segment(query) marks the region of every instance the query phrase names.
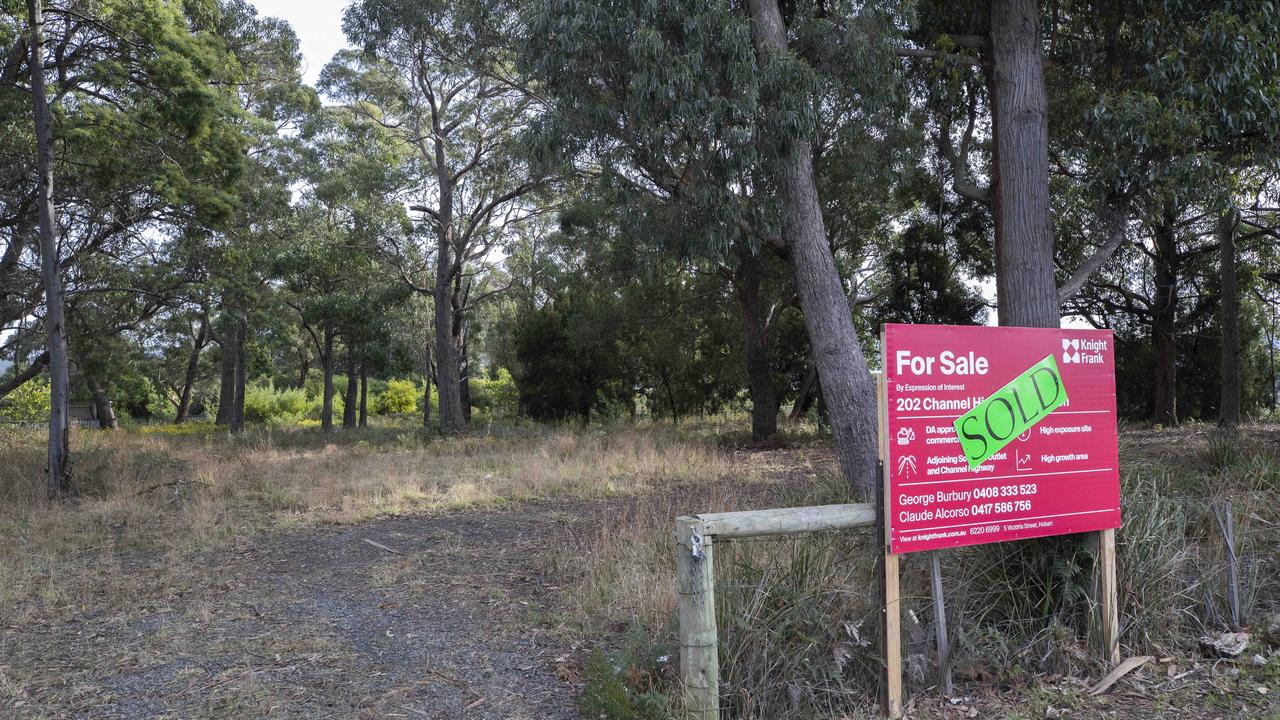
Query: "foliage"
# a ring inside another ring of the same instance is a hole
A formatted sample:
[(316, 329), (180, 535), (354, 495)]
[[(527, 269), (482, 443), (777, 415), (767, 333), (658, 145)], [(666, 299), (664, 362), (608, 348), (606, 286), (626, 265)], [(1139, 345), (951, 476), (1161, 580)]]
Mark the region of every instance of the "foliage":
[(610, 361), (617, 357), (608, 338), (597, 333), (572, 332), (573, 310), (552, 305), (536, 311), (521, 321), (515, 340), (516, 353), (520, 366), (517, 378), (521, 411), (536, 420), (561, 420), (576, 416), (584, 420), (602, 407), (603, 395), (617, 369)]
[(519, 391), (512, 375), (506, 368), (499, 368), (492, 377), (470, 378), (470, 396), (472, 404), (476, 409), (486, 413), (490, 418), (512, 418), (517, 414), (519, 407)]
[(21, 386), (6, 396), (0, 403), (0, 418), (11, 422), (26, 423), (47, 423), (50, 411), (50, 385), (48, 379), (35, 379)]
[(419, 386), (411, 380), (403, 379), (392, 379), (387, 382), (385, 389), (375, 397), (373, 404), (374, 411), (380, 415), (411, 413), (417, 410), (422, 397), (422, 392)]
[[(320, 402), (318, 398), (308, 395), (307, 391), (301, 388), (276, 388), (272, 383), (264, 385), (248, 385), (245, 391), (245, 418), (246, 422), (275, 425), (286, 425), (299, 424), (304, 420), (319, 418)], [(335, 414), (341, 415), (343, 399), (341, 395), (334, 395)]]
[(649, 677), (632, 663), (609, 657), (597, 650), (589, 659), (585, 668), (585, 686), (579, 699), (580, 712), (586, 717), (601, 718), (609, 720), (660, 720), (669, 717), (668, 706), (669, 700), (652, 687), (644, 687)]

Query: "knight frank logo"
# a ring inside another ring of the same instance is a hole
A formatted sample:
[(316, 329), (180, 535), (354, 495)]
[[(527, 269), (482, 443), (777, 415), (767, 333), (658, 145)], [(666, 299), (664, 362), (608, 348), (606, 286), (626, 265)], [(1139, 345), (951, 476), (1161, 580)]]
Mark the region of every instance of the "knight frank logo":
[(1069, 339), (1063, 338), (1062, 343), (1063, 351), (1062, 360), (1064, 364), (1102, 364), (1104, 360), (1103, 351), (1107, 350), (1107, 340), (1073, 338)]
[(1079, 350), (1080, 343), (1079, 339), (1069, 339), (1063, 338), (1062, 343), (1064, 352), (1063, 355), (1063, 362), (1066, 364), (1079, 363), (1081, 358)]

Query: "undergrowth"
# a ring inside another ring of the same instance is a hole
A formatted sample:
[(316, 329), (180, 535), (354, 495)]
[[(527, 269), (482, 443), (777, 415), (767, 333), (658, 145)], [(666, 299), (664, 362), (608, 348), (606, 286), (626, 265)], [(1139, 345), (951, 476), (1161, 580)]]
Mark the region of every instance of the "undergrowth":
[[(1176, 430), (1131, 430), (1122, 437), (1123, 528), (1117, 533), (1123, 655), (1195, 652), (1199, 635), (1227, 629), (1224, 542), (1212, 512), (1231, 500), (1239, 558), (1243, 624), (1280, 608), (1280, 460), (1275, 429), (1255, 428), (1232, 434), (1194, 427)], [(791, 539), (716, 544), (717, 616), (720, 635), (721, 704), (733, 718), (808, 718), (859, 717), (874, 710), (879, 678), (878, 641), (879, 608), (875, 606), (873, 544), (868, 533), (851, 532)], [(1093, 594), (1095, 551), (1087, 535), (966, 548), (941, 554), (956, 682), (1015, 682), (1048, 675), (1095, 675), (1102, 670)], [(671, 500), (649, 497), (620, 514), (593, 540), (594, 555), (559, 569), (573, 578), (576, 616), (585, 639), (603, 637), (615, 673), (588, 677), (589, 688), (606, 681), (614, 692), (629, 688), (626, 677), (663, 677), (664, 664), (645, 664), (644, 658), (677, 658), (672, 531), (674, 517), (692, 513), (856, 501), (844, 489), (831, 459), (796, 453), (797, 468), (765, 491), (749, 485), (715, 486)], [(903, 648), (910, 693), (918, 694), (936, 685), (937, 671), (927, 553), (902, 558)], [(674, 714), (679, 706), (679, 684), (673, 676), (665, 685), (644, 687), (647, 699), (660, 691)]]

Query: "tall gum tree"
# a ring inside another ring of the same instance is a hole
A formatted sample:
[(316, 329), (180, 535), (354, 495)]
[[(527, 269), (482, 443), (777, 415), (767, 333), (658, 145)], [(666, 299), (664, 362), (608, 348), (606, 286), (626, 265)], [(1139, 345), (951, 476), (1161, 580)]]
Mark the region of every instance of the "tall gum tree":
[(31, 90), (35, 128), (38, 181), (37, 203), (40, 257), (45, 297), (45, 325), (49, 361), (51, 408), (48, 430), (47, 494), (52, 498), (68, 490), (67, 467), (69, 452), (68, 429), (68, 397), (69, 387), (67, 346), (58, 241), (54, 205), (53, 137), (46, 88), (44, 54), (44, 16), (42, 0), (28, 0), (30, 35)]
[(434, 359), (441, 431), (452, 435), (465, 429), (469, 409), (464, 407), (465, 333), (468, 313), (474, 305), (501, 288), (486, 287), (482, 281), (495, 250), (509, 240), (509, 230), (543, 212), (534, 198), (546, 181), (517, 151), (517, 140), (536, 112), (535, 94), (515, 77), (500, 38), (512, 29), (513, 16), (498, 3), (479, 0), (457, 3), (408, 0), (365, 0), (350, 6), (344, 17), (344, 32), (363, 52), (343, 52), (324, 72), (322, 82), (328, 91), (402, 143), (420, 170), (420, 195), (411, 208), (425, 216), (431, 246), (400, 245), (390, 248), (406, 284), (434, 300)]
[[(873, 488), (876, 476), (877, 434), (876, 391), (861, 348), (842, 281), (828, 244), (813, 166), (812, 146), (806, 138), (781, 139), (784, 149), (779, 153), (777, 170), (784, 214), (783, 227), (809, 336), (836, 442), (841, 467), (847, 479), (858, 487)], [(788, 61), (787, 31), (777, 0), (749, 0), (756, 45), (763, 66)]]
[[(799, 246), (801, 258), (792, 260), (792, 274), (817, 285), (805, 290), (815, 315), (813, 346), (835, 379), (828, 405), (840, 418), (836, 425), (842, 471), (864, 489), (874, 482), (875, 397), (852, 323), (852, 290), (842, 282), (824, 220), (812, 145), (819, 117), (839, 117), (851, 130), (839, 134), (844, 142), (876, 142), (873, 132), (851, 128), (887, 126), (870, 120), (893, 87), (892, 23), (877, 4), (855, 10), (843, 4), (826, 14), (805, 5), (788, 26), (778, 7), (758, 7), (771, 23), (767, 41), (745, 3), (688, 1), (628, 6), (604, 2), (572, 3), (542, 2), (530, 4), (522, 57), (527, 74), (541, 78), (554, 109), (543, 126), (546, 148), (611, 188), (662, 203), (690, 221), (678, 225), (685, 236), (683, 245), (732, 266), (735, 244), (744, 238), (752, 251), (767, 248), (790, 256)], [(796, 48), (787, 47), (788, 32), (796, 37)], [(804, 235), (797, 247), (793, 231)], [(813, 304), (823, 297), (825, 310)]]

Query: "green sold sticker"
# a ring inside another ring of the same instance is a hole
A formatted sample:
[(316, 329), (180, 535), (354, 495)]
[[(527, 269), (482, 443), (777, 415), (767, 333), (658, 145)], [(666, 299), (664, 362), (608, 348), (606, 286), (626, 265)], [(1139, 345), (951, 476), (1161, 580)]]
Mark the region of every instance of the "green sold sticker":
[(1051, 354), (1034, 365), (955, 421), (954, 425), (964, 453), (971, 469), (975, 469), (1017, 437), (1037, 424), (1068, 400), (1055, 357)]

